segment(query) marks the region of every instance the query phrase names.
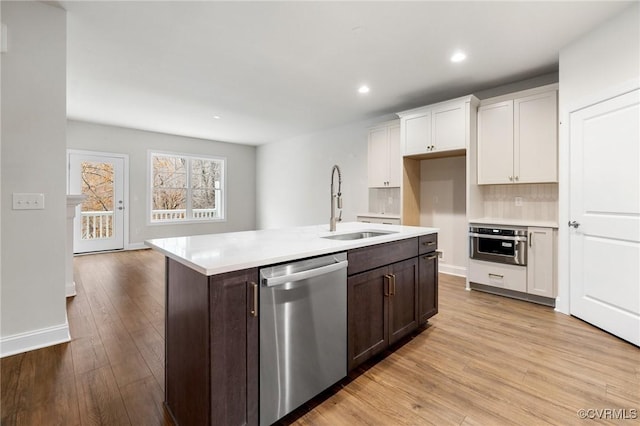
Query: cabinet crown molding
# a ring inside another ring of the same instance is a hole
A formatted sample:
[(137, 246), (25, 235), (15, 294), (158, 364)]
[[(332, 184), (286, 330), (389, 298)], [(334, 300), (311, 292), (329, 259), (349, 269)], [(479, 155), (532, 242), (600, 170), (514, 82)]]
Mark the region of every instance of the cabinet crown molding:
[(417, 115), (437, 107), (451, 103), (469, 102), (473, 106), (477, 106), (480, 101), (476, 96), (472, 95), (467, 95), (461, 97), (423, 106), (403, 111), (396, 113), (400, 118), (408, 117), (413, 115)]
[(484, 99), (480, 100), (479, 105), (480, 107), (505, 101), (529, 96), (543, 93), (555, 90), (557, 91), (559, 87), (559, 83), (555, 83), (546, 85), (515, 92), (508, 93), (506, 94)]
[(393, 126), (399, 126), (400, 124), (400, 119), (398, 118), (399, 119), (394, 119), (381, 122), (375, 124), (368, 127), (367, 129), (370, 130)]

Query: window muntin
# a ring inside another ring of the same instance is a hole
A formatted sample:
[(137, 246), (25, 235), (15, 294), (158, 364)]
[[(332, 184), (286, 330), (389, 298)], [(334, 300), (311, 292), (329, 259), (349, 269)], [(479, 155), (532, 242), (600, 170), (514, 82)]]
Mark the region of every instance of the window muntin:
[(151, 171), (150, 223), (171, 223), (193, 221), (216, 221), (225, 219), (224, 194), (225, 159), (214, 157), (198, 157), (178, 154), (158, 153), (151, 153), (150, 167)]

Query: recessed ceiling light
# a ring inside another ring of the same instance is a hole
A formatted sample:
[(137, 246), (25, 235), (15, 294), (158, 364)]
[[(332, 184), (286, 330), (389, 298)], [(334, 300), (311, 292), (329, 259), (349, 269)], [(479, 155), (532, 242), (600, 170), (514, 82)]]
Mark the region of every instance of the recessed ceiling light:
[(450, 59), (452, 63), (453, 62), (456, 63), (464, 61), (466, 59), (466, 55), (465, 53), (461, 51), (457, 51), (452, 55)]
[(369, 86), (363, 85), (359, 87), (358, 90), (359, 93), (364, 94), (368, 93), (370, 90)]
[(216, 119), (221, 119), (221, 116), (218, 115), (214, 115), (213, 118)]

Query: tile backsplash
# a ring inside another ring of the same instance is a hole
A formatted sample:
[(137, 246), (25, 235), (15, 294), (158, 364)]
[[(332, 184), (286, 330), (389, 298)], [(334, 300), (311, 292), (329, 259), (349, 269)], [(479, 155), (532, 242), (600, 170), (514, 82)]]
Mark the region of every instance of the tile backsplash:
[(558, 183), (551, 183), (549, 184), (526, 184), (504, 185), (492, 185), (482, 186), (484, 214), (485, 217), (514, 219), (522, 219), (546, 221), (558, 221)]
[(395, 214), (400, 214), (400, 187), (394, 187), (392, 188), (369, 188), (369, 213)]

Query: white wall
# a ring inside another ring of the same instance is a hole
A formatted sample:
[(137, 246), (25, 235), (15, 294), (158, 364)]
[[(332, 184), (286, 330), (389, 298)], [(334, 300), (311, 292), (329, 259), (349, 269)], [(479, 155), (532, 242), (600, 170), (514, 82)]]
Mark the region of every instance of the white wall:
[(468, 231), (466, 215), (466, 156), (425, 160), (421, 161), (420, 182), (420, 225), (440, 228), (438, 235), (438, 248), (443, 254), (439, 264), (439, 270), (443, 272), (466, 276)]
[[(64, 10), (39, 2), (1, 2), (2, 20), (8, 28), (8, 51), (1, 55), (2, 79), (1, 209), (1, 314), (0, 339), (2, 356), (56, 343), (69, 339), (65, 300), (65, 262), (66, 192), (65, 188), (66, 74), (66, 15)], [(12, 193), (44, 193), (46, 207), (42, 210), (12, 210)]]
[(388, 120), (394, 117), (385, 116), (378, 119), (358, 122), (314, 134), (297, 137), (260, 146), (257, 152), (257, 223), (259, 229), (319, 224), (328, 224), (330, 216), (330, 185), (332, 165), (338, 164), (342, 172), (343, 221), (355, 221), (357, 215), (368, 211), (367, 157), (368, 135), (367, 129), (377, 123)]
[(556, 304), (556, 310), (569, 314), (569, 247), (568, 228), (561, 225), (569, 222), (569, 142), (568, 119), (570, 111), (595, 99), (609, 89), (619, 87), (633, 81), (637, 83), (640, 78), (640, 6), (636, 3), (618, 15), (564, 48), (560, 51), (559, 93), (560, 137), (559, 160), (559, 224), (558, 293)]
[[(125, 154), (129, 155), (129, 200), (128, 204), (129, 222), (129, 240), (127, 246), (132, 247), (141, 245), (146, 239), (201, 234), (238, 231), (255, 229), (256, 195), (256, 148), (252, 146), (219, 142), (165, 134), (69, 120), (67, 126), (67, 148), (74, 149)], [(147, 220), (148, 184), (148, 153), (149, 149), (153, 150), (192, 154), (222, 156), (227, 158), (227, 220), (223, 222), (216, 222), (200, 224), (163, 225), (149, 225)]]

